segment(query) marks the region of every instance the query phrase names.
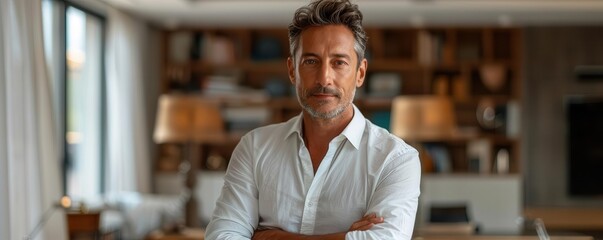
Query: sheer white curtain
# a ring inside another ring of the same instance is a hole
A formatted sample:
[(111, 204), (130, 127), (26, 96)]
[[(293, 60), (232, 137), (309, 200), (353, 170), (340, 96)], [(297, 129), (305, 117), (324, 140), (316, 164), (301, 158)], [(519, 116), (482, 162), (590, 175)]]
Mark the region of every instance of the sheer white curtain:
[[(52, 91), (45, 63), (43, 43), (41, 0), (1, 0), (0, 5), (0, 214), (0, 239), (23, 239), (35, 226), (42, 216), (43, 212), (57, 202), (61, 194), (59, 173), (60, 169), (56, 125), (53, 119)], [(64, 214), (54, 214), (43, 231), (36, 239), (65, 239)]]
[(146, 49), (147, 28), (144, 23), (116, 9), (109, 9), (108, 14), (107, 58), (108, 82), (108, 153), (106, 187), (107, 193), (125, 191), (150, 192), (150, 183), (151, 161), (149, 152), (148, 141), (149, 137), (145, 112), (145, 84), (156, 84), (144, 81), (144, 49)]

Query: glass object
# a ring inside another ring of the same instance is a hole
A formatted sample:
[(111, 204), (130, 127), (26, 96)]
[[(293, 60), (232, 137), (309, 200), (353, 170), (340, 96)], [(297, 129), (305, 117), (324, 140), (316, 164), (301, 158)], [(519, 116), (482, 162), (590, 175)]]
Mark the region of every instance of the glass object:
[(509, 167), (510, 155), (508, 150), (503, 148), (498, 151), (496, 157), (496, 172), (500, 174), (504, 174), (509, 172)]

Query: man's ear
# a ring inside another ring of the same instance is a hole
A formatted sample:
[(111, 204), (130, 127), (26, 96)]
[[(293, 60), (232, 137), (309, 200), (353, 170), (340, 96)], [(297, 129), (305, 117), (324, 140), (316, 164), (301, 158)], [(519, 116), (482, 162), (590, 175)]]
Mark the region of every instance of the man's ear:
[(288, 73), (290, 80), (290, 81), (294, 86), (295, 84), (295, 66), (294, 59), (292, 57), (288, 57), (287, 60)]
[(362, 86), (366, 76), (367, 68), (368, 63), (366, 59), (362, 59), (362, 60), (359, 65), (357, 72), (357, 74), (356, 87), (358, 88)]

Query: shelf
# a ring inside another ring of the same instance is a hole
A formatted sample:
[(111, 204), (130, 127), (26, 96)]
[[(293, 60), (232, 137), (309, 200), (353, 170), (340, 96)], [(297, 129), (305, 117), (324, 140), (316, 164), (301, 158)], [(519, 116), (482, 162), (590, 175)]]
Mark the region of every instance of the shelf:
[(391, 98), (375, 97), (367, 97), (360, 100), (355, 101), (359, 108), (366, 109), (382, 109), (391, 110), (392, 100)]
[(270, 107), (274, 109), (289, 109), (296, 110), (300, 109), (301, 111), (301, 108), (297, 99), (292, 97), (284, 97), (280, 98), (275, 98), (270, 100)]
[(398, 59), (368, 59), (368, 70), (371, 71), (419, 71), (423, 69), (419, 64), (415, 62), (410, 60)]
[[(485, 102), (496, 108), (511, 103), (520, 104), (522, 67), (521, 58), (521, 32), (518, 28), (441, 26), (421, 28), (389, 27), (365, 29), (369, 38), (366, 55), (369, 64), (363, 88), (357, 90), (357, 97), (354, 102), (366, 117), (374, 123), (385, 128), (390, 128), (392, 100), (397, 95), (437, 95), (452, 98), (456, 117), (455, 121), (461, 130), (445, 136), (423, 135), (419, 134), (403, 139), (416, 145), (429, 144), (441, 144), (449, 153), (452, 167), (455, 173), (466, 174), (471, 167), (468, 147), (472, 142), (483, 140), (488, 143), (485, 149), (489, 164), (493, 164), (497, 153), (500, 149), (508, 149), (510, 157), (509, 172), (521, 173), (520, 137), (509, 137), (503, 129), (488, 129), (483, 127), (477, 119), (477, 112)], [(226, 108), (231, 104), (252, 104), (268, 108), (271, 115), (268, 123), (283, 122), (302, 112), (287, 72), (287, 59), (289, 55), (287, 30), (283, 28), (225, 29), (201, 28), (190, 28), (164, 32), (164, 69), (161, 92), (189, 92), (198, 94), (206, 92), (209, 81), (230, 81), (237, 86), (227, 85), (232, 88), (242, 88), (253, 94), (206, 94), (223, 102)], [(227, 141), (211, 145), (206, 153), (213, 150), (224, 159), (229, 159), (229, 150), (239, 139), (241, 135), (232, 137)]]
[(529, 207), (525, 209), (523, 213), (526, 219), (541, 219), (546, 224), (546, 228), (550, 230), (563, 230), (567, 231), (586, 230), (599, 230), (603, 229), (603, 209), (599, 207), (590, 207), (584, 208), (553, 206), (549, 206), (547, 207)]
[(454, 178), (476, 178), (480, 179), (501, 178), (521, 178), (521, 174), (511, 173), (502, 174), (494, 173), (470, 173), (465, 172), (461, 173), (427, 173), (422, 176), (425, 178), (429, 178), (434, 179), (439, 178), (443, 179)]
[(247, 71), (259, 72), (263, 72), (280, 73), (287, 74), (287, 64), (285, 60), (280, 60), (276, 61), (277, 60), (273, 61), (251, 62), (244, 62), (242, 66), (243, 69)]
[(197, 60), (186, 63), (171, 63), (167, 66), (168, 68), (183, 69), (189, 69), (193, 71), (204, 71), (209, 72), (221, 69), (238, 69), (246, 71), (262, 72), (266, 72), (287, 73), (287, 68), (286, 61), (278, 60), (255, 62), (251, 61), (247, 61), (235, 63), (210, 63), (206, 61)]

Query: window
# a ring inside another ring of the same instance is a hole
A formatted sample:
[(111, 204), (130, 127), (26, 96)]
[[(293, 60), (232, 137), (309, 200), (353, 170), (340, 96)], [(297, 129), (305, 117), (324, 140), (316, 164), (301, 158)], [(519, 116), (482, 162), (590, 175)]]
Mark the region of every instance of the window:
[[(60, 110), (62, 114), (62, 123), (64, 148), (64, 193), (76, 200), (92, 199), (99, 196), (103, 191), (104, 136), (105, 120), (105, 103), (104, 56), (104, 18), (67, 2), (51, 1), (45, 1), (43, 5), (45, 36), (45, 43), (48, 56), (55, 45), (52, 41), (58, 39), (64, 43), (61, 53), (54, 53), (57, 55), (61, 54), (65, 57), (57, 58), (47, 57), (50, 61), (50, 72), (58, 71), (59, 66), (51, 61), (59, 59), (64, 63), (64, 74), (55, 75), (55, 82), (60, 90), (55, 92), (62, 97)], [(55, 29), (60, 29), (64, 35), (58, 38), (48, 35), (57, 34)], [(61, 19), (50, 24), (54, 19)], [(61, 7), (61, 11), (55, 10)], [(56, 27), (61, 25), (65, 27)]]
[(103, 144), (102, 128), (104, 116), (103, 111), (102, 47), (103, 43), (102, 24), (101, 19), (72, 6), (68, 6), (66, 10), (66, 110), (66, 140), (67, 144), (66, 193), (74, 199), (93, 197), (101, 193), (102, 187), (101, 179)]

